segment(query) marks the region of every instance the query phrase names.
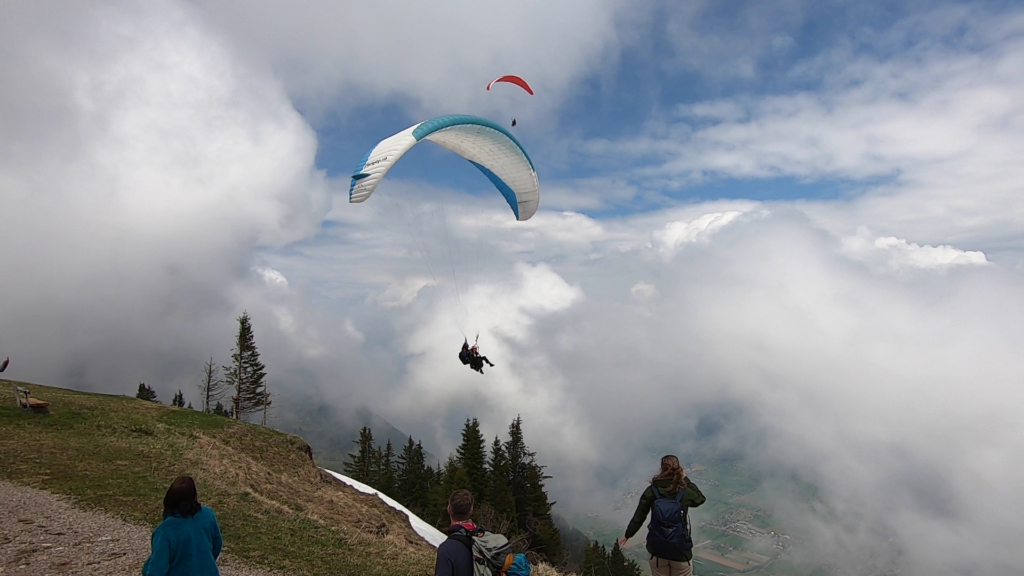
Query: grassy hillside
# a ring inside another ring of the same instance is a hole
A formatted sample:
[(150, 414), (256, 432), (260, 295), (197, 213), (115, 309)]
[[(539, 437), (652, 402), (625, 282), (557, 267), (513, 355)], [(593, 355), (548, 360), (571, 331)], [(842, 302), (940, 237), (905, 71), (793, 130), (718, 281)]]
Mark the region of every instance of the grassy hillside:
[(158, 405), (128, 397), (93, 394), (24, 383), (33, 396), (51, 402), (50, 414), (34, 414), (15, 406), (10, 381), (0, 379), (0, 390), (10, 399), (0, 404), (0, 479), (65, 495), (84, 507), (102, 510), (133, 522), (155, 526), (161, 518), (163, 494), (174, 477), (185, 473), (197, 478), (201, 502), (212, 507), (220, 519), (226, 551), (252, 563), (292, 574), (348, 574), (387, 575), (432, 573), (434, 551), (410, 527), (406, 518), (374, 497), (358, 493), (321, 472), (313, 463), (309, 446), (299, 437), (213, 415)]

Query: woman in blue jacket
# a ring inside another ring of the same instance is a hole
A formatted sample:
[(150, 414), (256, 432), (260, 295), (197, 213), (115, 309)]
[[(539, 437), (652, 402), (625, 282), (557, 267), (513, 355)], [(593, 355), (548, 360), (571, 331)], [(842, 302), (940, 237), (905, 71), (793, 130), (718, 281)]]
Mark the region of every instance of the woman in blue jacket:
[(143, 566), (143, 576), (220, 576), (216, 561), (222, 547), (222, 538), (216, 517), (211, 509), (199, 504), (195, 482), (190, 476), (179, 476), (172, 484), (165, 495), (163, 521), (154, 531), (151, 541), (151, 554)]

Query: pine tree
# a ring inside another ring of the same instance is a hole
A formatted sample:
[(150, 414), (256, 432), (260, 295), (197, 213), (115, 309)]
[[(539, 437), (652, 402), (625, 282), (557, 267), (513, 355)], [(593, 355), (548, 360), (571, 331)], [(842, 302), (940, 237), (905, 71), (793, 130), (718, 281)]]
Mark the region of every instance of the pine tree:
[(399, 454), (396, 459), (396, 484), (397, 500), (411, 510), (414, 499), (413, 488), (415, 474), (413, 470), (415, 458), (415, 443), (410, 435), (407, 442)]
[(381, 465), (383, 458), (383, 451), (380, 446), (376, 446), (371, 451), (371, 458), (367, 477), (363, 482), (376, 489), (379, 489)]
[(183, 408), (185, 404), (182, 391), (179, 389), (177, 393), (173, 396), (172, 400), (171, 405), (176, 407)]
[(190, 401), (187, 406), (187, 409), (190, 410), (194, 410), (192, 405)]
[(212, 355), (208, 362), (204, 365), (202, 378), (198, 385), (202, 402), (202, 408), (203, 412), (211, 412), (215, 403), (219, 402), (224, 396), (227, 390), (224, 380), (220, 378), (219, 372), (219, 368), (215, 366)]
[(546, 556), (552, 564), (559, 564), (563, 561), (564, 551), (560, 533), (553, 521), (551, 514), (551, 509), (554, 503), (548, 501), (548, 496), (544, 489), (544, 480), (551, 478), (543, 474), (543, 467), (532, 461), (527, 470), (527, 515), (530, 520), (528, 528), (531, 535), (531, 549)]
[(357, 481), (372, 485), (371, 483), (373, 474), (374, 450), (372, 432), (370, 428), (364, 426), (360, 431), (359, 439), (354, 441), (358, 447), (357, 452), (349, 454), (351, 461), (344, 463), (344, 470), (346, 475)]
[(447, 512), (448, 499), (455, 490), (468, 489), (469, 481), (466, 473), (454, 456), (450, 455), (444, 466), (440, 465), (434, 484), (429, 491), (430, 501), (430, 511), (425, 519), (429, 522), (433, 522), (436, 527), (445, 529), (450, 521)]
[(399, 495), (399, 501), (408, 508), (418, 514), (422, 514), (426, 508), (427, 504), (429, 486), (431, 482), (432, 470), (428, 474), (428, 469), (425, 464), (425, 459), (421, 444), (414, 442), (411, 436), (396, 460), (396, 490)]
[(559, 518), (555, 517), (556, 525), (559, 529), (565, 551), (565, 567), (567, 572), (572, 573), (578, 573), (580, 564), (582, 563), (586, 550), (590, 547), (591, 541), (584, 533), (570, 525), (564, 518)]
[(222, 403), (218, 401), (212, 411), (213, 414), (219, 415), (227, 417), (231, 417), (230, 412), (224, 407)]
[(528, 485), (528, 477), (529, 466), (535, 458), (535, 454), (530, 452), (524, 441), (521, 417), (517, 416), (509, 428), (509, 438), (504, 445), (504, 451), (508, 462), (507, 475), (514, 503), (516, 520), (520, 529), (527, 531), (529, 526)]
[(486, 496), (486, 500), (491, 506), (498, 517), (507, 520), (512, 520), (515, 516), (515, 504), (512, 494), (508, 476), (509, 472), (507, 456), (499, 438), (495, 436), (491, 449), (491, 455), (488, 465), (488, 488)]
[(597, 542), (593, 542), (586, 550), (583, 561), (580, 566), (580, 576), (611, 576), (608, 563), (608, 555), (605, 547)]
[(136, 397), (137, 398), (156, 403), (160, 403), (157, 399), (157, 395), (154, 389), (148, 386), (144, 382), (140, 382), (138, 390)]
[(232, 365), (224, 367), (227, 385), (235, 388), (235, 394), (232, 398), (234, 418), (239, 419), (244, 415), (262, 412), (270, 403), (270, 397), (266, 389), (265, 376), (265, 366), (259, 359), (259, 354), (254, 341), (254, 336), (249, 315), (245, 312), (238, 319), (239, 327), (236, 339), (236, 347), (232, 349)]
[[(429, 465), (424, 464), (421, 480), (421, 485), (423, 489), (424, 500), (427, 504), (424, 505), (424, 515), (428, 509), (430, 494), (432, 489), (442, 481), (442, 470), (439, 462), (437, 469)], [(416, 445), (420, 446), (419, 441)], [(425, 463), (425, 455), (423, 459)]]
[(391, 440), (389, 439), (380, 455), (376, 475), (378, 478), (378, 483), (375, 487), (384, 493), (394, 498), (396, 494), (397, 481), (396, 477), (395, 460), (395, 456)]
[(616, 541), (610, 552), (606, 547), (595, 541), (586, 548), (579, 570), (580, 576), (640, 576), (644, 573), (636, 562), (625, 557)]
[(556, 564), (562, 562), (563, 550), (560, 533), (554, 523), (550, 513), (553, 503), (549, 501), (543, 485), (545, 479), (550, 477), (543, 475), (543, 467), (536, 463), (535, 454), (526, 446), (522, 430), (522, 420), (518, 415), (509, 428), (509, 439), (504, 445), (504, 450), (507, 460), (509, 484), (515, 511), (514, 516), (518, 529), (527, 535), (530, 543), (529, 548), (546, 556), (551, 563)]
[(414, 442), (410, 435), (407, 443), (397, 458), (396, 473), (397, 494), (399, 502), (418, 515), (423, 516), (428, 504), (429, 489), (433, 481), (434, 471), (426, 465), (424, 451), (420, 442)]
[(616, 541), (608, 556), (608, 561), (610, 576), (642, 576), (642, 572), (638, 564), (634, 561), (625, 557), (617, 541)]
[(421, 511), (425, 510), (428, 500), (429, 489), (435, 483), (435, 472), (433, 468), (426, 464), (425, 452), (422, 445), (421, 441), (417, 441), (413, 454), (413, 469), (414, 475), (412, 489), (413, 502)]
[(489, 486), (489, 477), (487, 467), (486, 442), (480, 431), (480, 427), (477, 418), (467, 419), (462, 432), (462, 442), (455, 453), (458, 464), (463, 468), (468, 479), (468, 488), (478, 502), (486, 499)]

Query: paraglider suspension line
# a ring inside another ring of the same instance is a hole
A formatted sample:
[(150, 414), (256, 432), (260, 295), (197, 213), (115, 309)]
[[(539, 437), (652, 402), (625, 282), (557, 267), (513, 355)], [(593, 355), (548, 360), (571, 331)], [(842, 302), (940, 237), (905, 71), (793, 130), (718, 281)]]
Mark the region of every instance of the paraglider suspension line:
[[(441, 211), (444, 234), (452, 277), (459, 309), (463, 316), (466, 316), (466, 307), (463, 303), (461, 297), (461, 292), (459, 284), (452, 254), (452, 248), (448, 232), (447, 219), (442, 205)], [(459, 321), (466, 321), (464, 317)]]
[[(411, 216), (407, 218), (411, 225), (402, 227), (410, 236), (425, 265), (433, 283), (435, 289), (439, 288), (439, 284), (436, 273), (430, 259), (427, 255), (425, 241), (419, 237), (416, 232), (415, 218)], [(394, 206), (397, 213), (406, 214), (407, 212), (394, 196), (388, 193), (383, 194)], [(371, 204), (370, 207), (377, 215), (380, 220), (386, 223), (389, 222)]]

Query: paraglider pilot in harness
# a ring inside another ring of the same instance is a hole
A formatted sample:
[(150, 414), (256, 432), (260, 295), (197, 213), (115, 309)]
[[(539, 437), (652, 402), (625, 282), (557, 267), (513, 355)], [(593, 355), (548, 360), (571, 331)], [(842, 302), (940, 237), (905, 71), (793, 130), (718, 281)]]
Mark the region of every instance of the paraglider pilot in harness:
[(471, 369), (483, 374), (483, 365), (485, 362), (491, 367), (496, 366), (485, 356), (480, 356), (476, 342), (471, 348), (467, 339), (464, 343), (462, 349), (459, 354), (460, 361), (465, 365), (469, 365)]

